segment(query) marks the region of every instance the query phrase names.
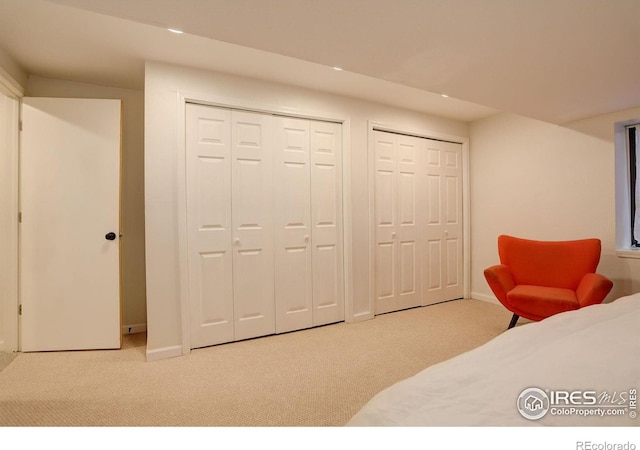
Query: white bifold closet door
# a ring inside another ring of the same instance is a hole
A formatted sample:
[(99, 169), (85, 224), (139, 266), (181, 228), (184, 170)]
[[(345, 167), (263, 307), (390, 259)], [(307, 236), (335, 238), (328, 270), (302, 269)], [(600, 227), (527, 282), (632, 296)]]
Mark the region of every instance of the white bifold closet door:
[(267, 114), (244, 112), (207, 106), (188, 104), (186, 114), (186, 184), (189, 305), (192, 348), (294, 330), (344, 320), (342, 252), (341, 181), (340, 165), (341, 126), (336, 124), (278, 117)]
[(463, 297), (462, 270), (462, 184), (461, 145), (382, 131), (373, 131), (375, 183), (375, 313), (379, 314)]
[(278, 333), (344, 320), (342, 231), (341, 150), (341, 124), (277, 117), (275, 121), (275, 221), (276, 321)]
[(426, 173), (426, 203), (423, 210), (424, 214), (422, 237), (423, 241), (423, 289), (422, 304), (426, 305), (448, 300), (463, 298), (464, 294), (463, 273), (463, 239), (462, 176), (462, 144), (424, 139), (422, 155), (425, 159)]
[(186, 169), (190, 309), (192, 347), (196, 347), (269, 334), (275, 331), (273, 288), (274, 284), (273, 265), (273, 181), (269, 134), (266, 130), (270, 117), (262, 115), (188, 104), (186, 117), (187, 151)]
[(419, 234), (418, 205), (423, 203), (423, 190), (420, 185), (423, 178), (418, 161), (420, 142), (418, 138), (374, 131), (375, 170), (375, 191), (376, 249), (375, 253), (376, 299), (375, 310), (377, 314), (413, 307), (421, 304), (420, 292), (421, 264)]

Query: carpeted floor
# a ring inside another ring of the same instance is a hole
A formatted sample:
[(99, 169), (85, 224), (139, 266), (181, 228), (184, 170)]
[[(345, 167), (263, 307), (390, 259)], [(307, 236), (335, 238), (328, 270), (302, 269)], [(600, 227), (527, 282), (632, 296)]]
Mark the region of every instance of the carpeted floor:
[(8, 353), (0, 352), (0, 372), (6, 368), (15, 358), (17, 355), (17, 353)]
[(501, 306), (473, 300), (460, 300), (378, 316), (372, 320), (350, 324), (344, 323), (195, 350), (188, 356), (153, 362), (145, 362), (145, 335), (128, 336), (121, 350), (37, 353), (19, 353), (0, 373), (0, 425), (9, 426), (342, 426), (375, 394), (386, 387), (429, 366), (481, 345), (504, 331), (511, 315)]

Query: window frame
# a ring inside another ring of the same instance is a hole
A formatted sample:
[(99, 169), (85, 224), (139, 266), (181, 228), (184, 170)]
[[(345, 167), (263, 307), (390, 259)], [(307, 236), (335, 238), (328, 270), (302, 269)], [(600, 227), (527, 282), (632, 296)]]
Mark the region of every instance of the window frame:
[(621, 257), (640, 258), (640, 247), (634, 246), (632, 241), (633, 235), (632, 230), (634, 206), (640, 209), (640, 205), (635, 205), (632, 183), (640, 183), (640, 174), (636, 173), (635, 181), (632, 177), (630, 150), (629, 129), (635, 127), (636, 147), (636, 157), (638, 153), (637, 144), (640, 131), (640, 117), (615, 123), (615, 180), (616, 202), (616, 254)]

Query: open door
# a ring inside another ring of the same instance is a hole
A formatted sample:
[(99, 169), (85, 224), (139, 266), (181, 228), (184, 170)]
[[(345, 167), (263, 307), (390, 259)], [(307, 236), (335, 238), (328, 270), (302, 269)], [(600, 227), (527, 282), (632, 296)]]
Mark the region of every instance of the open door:
[(20, 158), (20, 297), (21, 301), (20, 346), (21, 351), (101, 349), (119, 348), (121, 343), (120, 313), (119, 198), (121, 138), (121, 100), (23, 98)]

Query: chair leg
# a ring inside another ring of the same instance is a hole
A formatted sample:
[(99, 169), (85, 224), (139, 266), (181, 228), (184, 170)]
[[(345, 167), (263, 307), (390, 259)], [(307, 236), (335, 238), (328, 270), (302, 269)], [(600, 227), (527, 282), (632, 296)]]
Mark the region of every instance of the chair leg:
[(519, 315), (515, 314), (513, 314), (511, 321), (508, 327), (508, 329), (509, 329), (513, 328), (516, 324), (519, 318)]

